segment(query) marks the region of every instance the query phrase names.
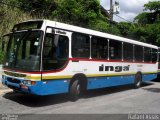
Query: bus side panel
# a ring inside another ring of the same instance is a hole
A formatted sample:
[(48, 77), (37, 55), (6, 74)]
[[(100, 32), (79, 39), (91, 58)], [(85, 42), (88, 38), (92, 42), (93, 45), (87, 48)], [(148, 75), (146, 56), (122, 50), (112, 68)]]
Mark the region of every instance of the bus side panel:
[[(121, 85), (133, 84), (134, 82), (135, 75), (131, 75), (129, 76), (125, 76), (109, 77), (102, 77), (92, 78), (88, 78), (88, 84), (87, 89), (93, 89), (100, 88), (109, 87)], [(158, 76), (155, 74), (145, 74), (147, 75), (142, 75), (142, 81), (149, 81), (154, 79)]]
[(157, 78), (157, 74), (144, 74), (146, 75), (142, 75), (142, 81), (150, 81)]
[(121, 85), (132, 84), (134, 81), (134, 75), (129, 75), (131, 76), (123, 76), (109, 77), (102, 77), (92, 78), (88, 78), (88, 84), (87, 89), (92, 89), (101, 88), (115, 86)]
[[(33, 86), (34, 87), (30, 88), (30, 90), (32, 94), (43, 95), (49, 95), (53, 94), (66, 93), (68, 92), (69, 82), (68, 84), (67, 80), (49, 80), (47, 81), (41, 81), (36, 85), (38, 86)], [(39, 88), (37, 89), (36, 87), (37, 87)]]

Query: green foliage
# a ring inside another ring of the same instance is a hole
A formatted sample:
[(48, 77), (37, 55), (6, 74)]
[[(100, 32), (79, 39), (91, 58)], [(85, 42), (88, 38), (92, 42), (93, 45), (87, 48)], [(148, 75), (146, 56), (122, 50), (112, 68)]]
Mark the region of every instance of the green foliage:
[(22, 9), (23, 11), (28, 13), (33, 16), (39, 16), (44, 18), (48, 18), (56, 8), (56, 4), (55, 4), (54, 0), (9, 0), (9, 3), (13, 4), (20, 7), (21, 11)]
[(106, 21), (99, 20), (95, 20), (97, 21), (91, 21), (89, 24), (89, 28), (93, 28), (91, 29), (96, 30), (103, 32), (107, 32), (109, 27), (109, 23), (108, 25)]
[(142, 41), (153, 44), (158, 45), (160, 45), (160, 34), (159, 36), (160, 32), (160, 1), (154, 1), (150, 2), (144, 5), (145, 9), (144, 10), (148, 11), (146, 12), (140, 13), (139, 15), (135, 17), (135, 22), (137, 23), (137, 27), (131, 32), (135, 35), (136, 35), (138, 36), (136, 37)]
[(17, 8), (13, 8), (5, 5), (0, 4), (0, 9), (1, 7), (0, 12), (0, 64), (1, 64), (3, 59), (3, 55), (1, 49), (1, 43), (2, 39), (1, 41), (3, 35), (10, 32), (13, 27), (14, 24), (21, 22), (25, 20), (33, 19), (32, 17), (25, 13), (24, 13), (18, 9)]
[(90, 24), (90, 22), (94, 21), (98, 19), (102, 19), (102, 16), (100, 10), (100, 4), (98, 0), (57, 0), (57, 9), (54, 11), (53, 12), (52, 17), (57, 19), (59, 21), (76, 25), (86, 27)]
[[(154, 2), (150, 2), (144, 5), (145, 9), (143, 9), (147, 11), (147, 12), (144, 12), (135, 17), (135, 21), (140, 24), (142, 25), (149, 24), (154, 24), (154, 23), (159, 21), (160, 17), (160, 1), (154, 1), (156, 2), (152, 1)], [(150, 11), (149, 13), (148, 11), (148, 9)]]
[(144, 28), (146, 29), (148, 36), (148, 41), (147, 42), (158, 45), (160, 45), (160, 41), (159, 43), (160, 35), (159, 37), (160, 31), (160, 23), (155, 23), (157, 24), (148, 25)]
[[(40, 17), (58, 21), (75, 25), (88, 28), (99, 30), (105, 32), (109, 30), (106, 30), (108, 26), (108, 21), (106, 21), (107, 17), (106, 19), (101, 13), (101, 9), (100, 2), (99, 0), (35, 0), (31, 1), (25, 0), (9, 0), (10, 3), (13, 4), (20, 6), (20, 9), (28, 13), (33, 16), (40, 16)], [(103, 23), (104, 29), (102, 26)], [(94, 24), (97, 23), (96, 25)]]
[(2, 52), (1, 48), (0, 51), (0, 64), (2, 64), (4, 57), (4, 52)]
[(119, 22), (117, 26), (120, 31), (120, 34), (125, 37), (129, 37), (132, 26), (132, 24), (130, 23), (124, 22), (120, 22), (120, 24)]
[(146, 10), (153, 11), (157, 12), (155, 11), (160, 11), (160, 1), (154, 1), (150, 2), (144, 5), (145, 9)]
[(132, 38), (134, 35), (134, 38), (139, 40), (143, 42), (145, 42), (156, 45), (160, 45), (160, 34), (159, 36), (160, 30), (160, 23), (157, 23), (153, 24), (147, 24), (144, 26), (138, 26), (131, 31), (132, 35)]
[(135, 21), (140, 24), (144, 25), (151, 22), (149, 20), (149, 14), (151, 13), (144, 12), (135, 17)]

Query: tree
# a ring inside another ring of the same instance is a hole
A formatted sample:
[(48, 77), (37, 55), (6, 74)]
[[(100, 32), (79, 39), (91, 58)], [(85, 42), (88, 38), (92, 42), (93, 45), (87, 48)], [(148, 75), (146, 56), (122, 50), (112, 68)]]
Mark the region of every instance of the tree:
[(148, 24), (152, 24), (156, 22), (159, 22), (160, 16), (160, 1), (153, 1), (155, 2), (150, 2), (144, 5), (145, 9), (143, 10), (148, 11), (150, 12), (144, 12), (135, 17), (135, 21), (140, 24), (143, 25)]
[(156, 12), (160, 11), (160, 1), (152, 1), (154, 2), (150, 2), (144, 5), (146, 11), (147, 10)]
[(117, 26), (120, 31), (121, 36), (125, 37), (129, 37), (130, 36), (131, 28), (133, 27), (131, 23), (124, 22), (120, 22), (120, 24), (119, 22)]
[[(24, 11), (37, 18), (45, 18), (57, 21), (71, 24), (75, 25), (92, 29), (97, 30), (104, 32), (108, 32), (116, 34), (119, 33), (118, 30), (119, 29), (114, 30), (109, 26), (109, 22), (107, 16), (103, 15), (101, 10), (100, 1), (98, 0), (35, 0), (31, 1), (25, 0), (9, 0), (10, 3), (13, 4), (20, 6), (20, 9)], [(116, 28), (115, 25), (114, 28)], [(116, 32), (111, 32), (114, 31)]]
[(142, 13), (135, 17), (135, 22), (137, 22), (137, 28), (132, 32), (136, 35), (138, 36), (136, 37), (142, 41), (153, 44), (158, 45), (160, 45), (160, 34), (159, 36), (160, 30), (160, 1), (152, 1), (154, 2), (150, 2), (144, 5), (145, 8), (143, 13)]
[(53, 13), (51, 12), (55, 10), (57, 5), (56, 4), (55, 0), (9, 0), (9, 3), (13, 4), (17, 6), (22, 10), (25, 12), (30, 13), (30, 15), (35, 16), (46, 18), (47, 18)]
[(102, 16), (100, 10), (100, 5), (99, 0), (58, 0), (56, 1), (57, 5), (57, 9), (54, 11), (53, 12), (53, 17), (57, 19), (59, 21), (60, 21), (73, 24), (75, 25), (84, 26), (88, 25), (90, 22), (95, 20), (98, 19), (102, 18)]

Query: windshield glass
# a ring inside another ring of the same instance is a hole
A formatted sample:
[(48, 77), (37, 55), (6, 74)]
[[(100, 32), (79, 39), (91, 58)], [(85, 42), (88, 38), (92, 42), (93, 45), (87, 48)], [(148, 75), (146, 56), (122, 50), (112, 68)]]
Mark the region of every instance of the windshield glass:
[(12, 34), (8, 43), (6, 56), (5, 59), (4, 67), (13, 69), (17, 70), (32, 71), (39, 71), (40, 69), (40, 54), (42, 34), (44, 32), (40, 31), (27, 31), (23, 32), (15, 32)]

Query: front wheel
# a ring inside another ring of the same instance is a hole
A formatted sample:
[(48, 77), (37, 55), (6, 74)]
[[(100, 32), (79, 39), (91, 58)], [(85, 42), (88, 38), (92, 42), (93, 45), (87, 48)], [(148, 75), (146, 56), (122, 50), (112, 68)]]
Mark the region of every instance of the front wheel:
[(75, 101), (78, 100), (79, 97), (81, 92), (81, 85), (79, 81), (80, 80), (76, 80), (71, 83), (69, 93), (71, 101)]

